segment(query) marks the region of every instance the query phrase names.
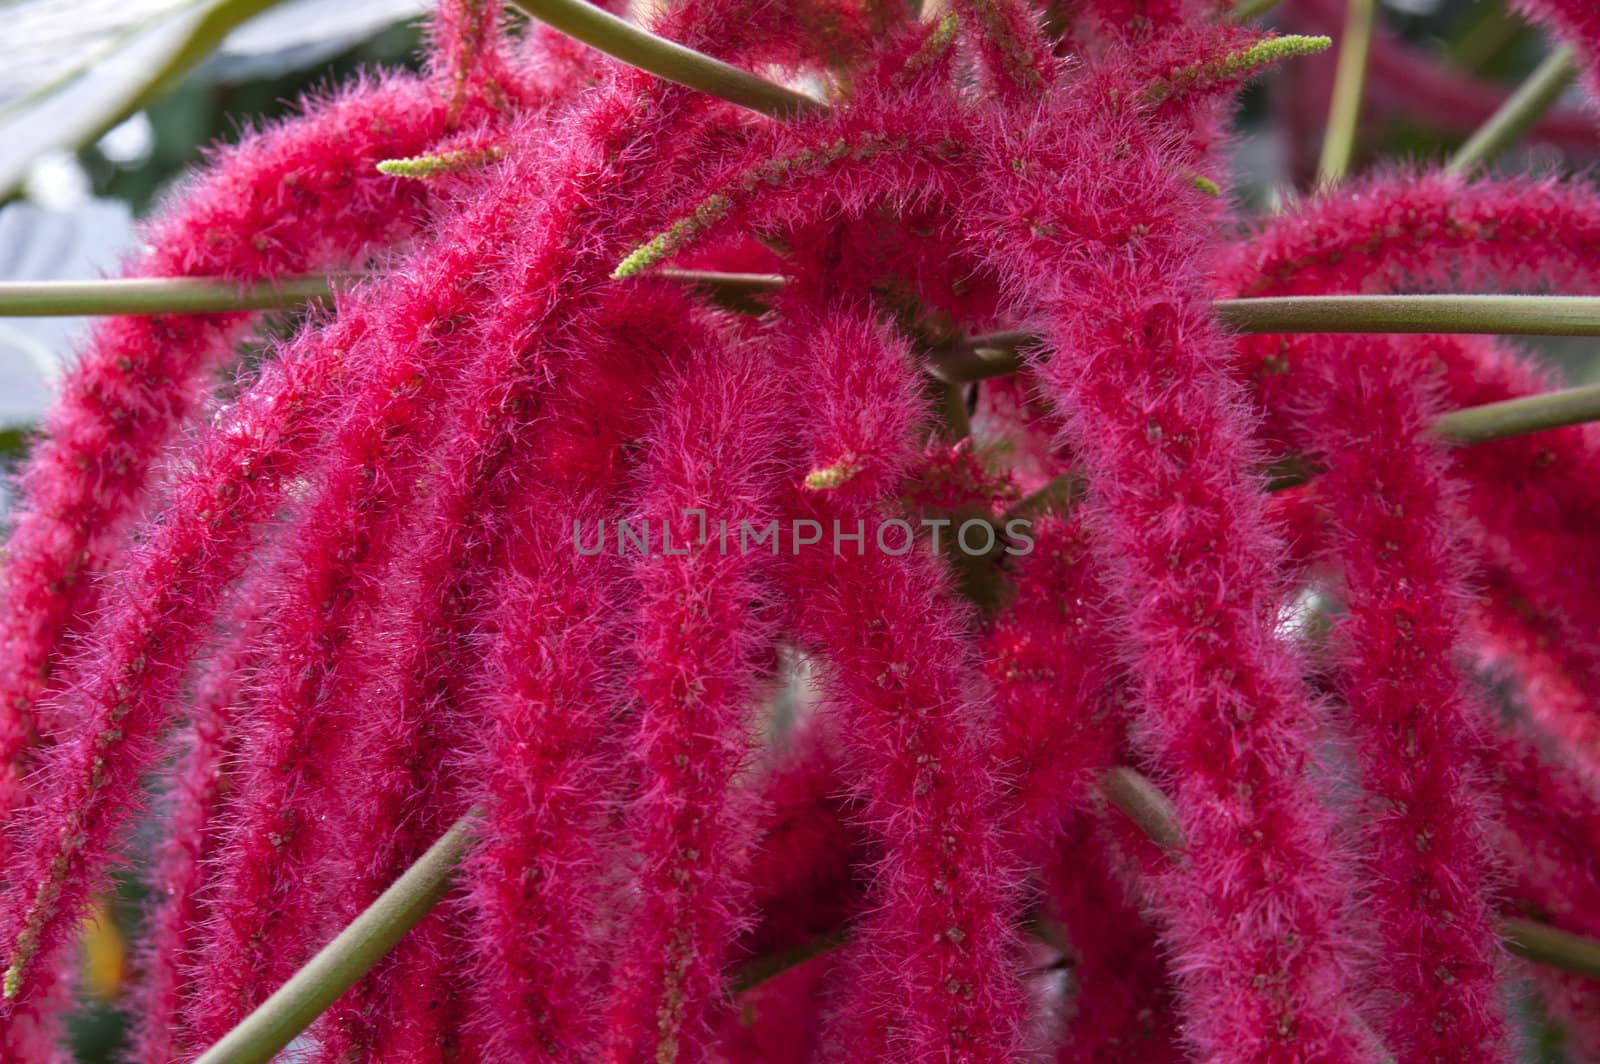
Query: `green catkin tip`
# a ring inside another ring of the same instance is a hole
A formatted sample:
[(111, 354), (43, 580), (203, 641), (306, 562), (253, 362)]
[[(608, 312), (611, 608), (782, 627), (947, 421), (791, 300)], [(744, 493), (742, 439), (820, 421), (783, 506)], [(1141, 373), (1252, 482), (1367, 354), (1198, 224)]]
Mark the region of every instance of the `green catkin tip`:
[(808, 490), (823, 491), (835, 489), (847, 482), (863, 469), (862, 464), (852, 458), (844, 458), (830, 466), (814, 470), (805, 476), (804, 485)]
[(819, 148), (805, 147), (790, 155), (770, 159), (749, 170), (733, 185), (730, 193), (717, 193), (707, 198), (687, 216), (680, 219), (623, 258), (611, 275), (613, 279), (623, 279), (638, 274), (667, 259), (724, 218), (733, 208), (736, 196), (754, 191), (763, 186), (776, 188), (805, 176), (816, 169), (848, 158), (860, 161), (889, 148), (904, 150), (904, 142), (882, 143), (881, 139), (868, 137), (855, 144), (841, 137)]
[(945, 53), (955, 39), (960, 25), (958, 16), (952, 13), (942, 18), (917, 51), (907, 62), (900, 76), (914, 75), (926, 68)]
[(623, 258), (611, 275), (613, 279), (624, 279), (637, 274), (665, 260), (699, 234), (719, 220), (732, 208), (733, 201), (729, 196), (719, 193), (709, 197), (698, 206), (690, 216), (679, 220)]
[(1320, 53), (1331, 47), (1332, 39), (1326, 36), (1285, 35), (1264, 39), (1242, 53), (1224, 62), (1222, 74), (1228, 75), (1240, 73), (1284, 59)]
[(1143, 95), (1147, 103), (1160, 103), (1177, 92), (1248, 75), (1265, 66), (1285, 59), (1319, 53), (1331, 47), (1332, 39), (1326, 36), (1284, 35), (1264, 39), (1241, 52), (1226, 57), (1218, 61), (1198, 66), (1183, 68), (1155, 82)]
[(503, 148), (491, 147), (484, 149), (465, 149), (411, 157), (383, 160), (377, 164), (378, 171), (386, 175), (416, 179), (425, 179), (444, 174), (461, 172), (481, 167), (501, 158), (504, 153)]
[(1191, 185), (1207, 196), (1216, 198), (1221, 196), (1221, 188), (1217, 183), (1200, 174), (1190, 174), (1189, 179)]

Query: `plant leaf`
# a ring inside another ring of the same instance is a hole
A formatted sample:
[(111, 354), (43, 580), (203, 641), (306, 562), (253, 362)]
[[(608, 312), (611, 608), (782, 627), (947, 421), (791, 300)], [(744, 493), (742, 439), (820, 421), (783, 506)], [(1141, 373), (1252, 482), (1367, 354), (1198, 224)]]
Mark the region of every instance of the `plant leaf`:
[[(220, 48), (225, 57), (207, 71), (214, 76), (251, 77), (301, 64), (312, 65), (381, 27), (418, 12), (421, 0), (206, 0), (6, 0), (0, 4), (13, 40), (19, 40), (0, 76), (0, 201), (15, 195), (32, 162), (51, 149), (75, 149), (109, 130)], [(256, 18), (282, 4), (269, 18)]]

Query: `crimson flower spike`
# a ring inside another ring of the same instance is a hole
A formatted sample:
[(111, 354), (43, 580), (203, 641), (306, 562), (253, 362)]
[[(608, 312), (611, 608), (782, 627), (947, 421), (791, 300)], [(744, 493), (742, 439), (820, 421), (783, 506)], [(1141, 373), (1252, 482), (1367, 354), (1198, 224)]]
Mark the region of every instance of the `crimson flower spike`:
[[(117, 555), (122, 535), (150, 486), (151, 470), (166, 443), (202, 405), (205, 386), (249, 321), (243, 313), (183, 313), (117, 318), (99, 324), (47, 421), (46, 437), (22, 473), (20, 508), (7, 547), (0, 612), (0, 818), (19, 809), (19, 776), (29, 768), (27, 749), (36, 735), (58, 731), (47, 704), (60, 647), (94, 612), (100, 591), (95, 579)], [(374, 84), (307, 107), (307, 115), (262, 132), (219, 156), (208, 175), (147, 234), (152, 248), (134, 267), (142, 276), (202, 275), (244, 284), (343, 266), (410, 230), (426, 190), (402, 187), (371, 170), (379, 159), (420, 150), (445, 132), (445, 112), (419, 82), (398, 80)], [(283, 294), (304, 298), (292, 283)]]
[[(36, 783), (9, 824), (0, 1056), (43, 1060), (56, 1034), (79, 916), (114, 866), (189, 691), (198, 746), (182, 777), (141, 1008), (143, 1057), (263, 1063), (303, 1030), (317, 1060), (891, 1060), (1197, 1056), (1210, 1062), (1498, 1057), (1506, 1043), (1500, 950), (1596, 972), (1586, 905), (1599, 679), (1595, 461), (1594, 392), (1560, 392), (1492, 332), (1600, 332), (1597, 292), (1600, 206), (1580, 182), (1464, 179), (1544, 104), (1561, 78), (1542, 79), (1450, 176), (1391, 176), (1291, 205), (1252, 236), (1223, 188), (1232, 90), (1266, 64), (1330, 44), (1240, 27), (1213, 0), (1065, 5), (1046, 23), (1025, 0), (959, 0), (937, 21), (866, 0), (693, 0), (643, 30), (576, 0), (527, 0), (545, 19), (647, 69), (617, 63), (547, 26), (506, 39), (493, 2), (444, 0), (425, 75), (310, 104), (320, 164), (271, 131), (208, 179), (140, 277), (88, 294), (128, 301), (70, 392), (80, 417), (44, 461), (43, 515), (24, 518), (16, 682), (39, 691), (40, 753), (19, 725), (8, 732)], [(204, 424), (205, 374), (252, 309), (342, 287)], [(1456, 668), (1467, 651), (1504, 672), (1522, 717), (1514, 730), (1480, 712)], [(1346, 599), (1341, 620), (1300, 628), (1284, 621), (1294, 597), (1321, 579)], [(1546, 975), (1551, 1010), (1589, 1039), (1597, 994)], [(1359, 116), (1365, 2), (1345, 39), (1340, 115)], [(995, 527), (1023, 518), (1033, 553), (1005, 550)], [(85, 290), (20, 292), (59, 311)], [(1581, 30), (1585, 15), (1550, 0), (1540, 10)]]

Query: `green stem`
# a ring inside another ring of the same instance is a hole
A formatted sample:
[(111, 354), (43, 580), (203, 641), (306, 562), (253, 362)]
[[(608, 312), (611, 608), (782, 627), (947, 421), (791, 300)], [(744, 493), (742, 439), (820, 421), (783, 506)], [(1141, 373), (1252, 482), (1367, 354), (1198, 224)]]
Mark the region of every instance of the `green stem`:
[(329, 296), (333, 279), (327, 276), (289, 277), (275, 284), (247, 287), (210, 278), (129, 278), (75, 282), (0, 282), (0, 316), (36, 317), (131, 314), (146, 315), (212, 313), (295, 308), (308, 300)]
[(966, 387), (963, 383), (934, 380), (932, 384), (939, 416), (943, 424), (946, 441), (953, 444), (972, 436), (972, 426), (967, 404)]
[[(1219, 300), (1214, 305), (1221, 320), (1244, 333), (1470, 333), (1515, 335), (1600, 336), (1600, 297), (1507, 295), (1336, 295)], [(274, 284), (248, 287), (213, 278), (141, 278), (67, 282), (0, 282), (0, 317), (205, 313), (288, 308), (329, 293), (337, 277), (311, 275), (284, 279)], [(933, 356), (931, 369), (941, 379), (962, 382), (1013, 373), (1021, 364), (1014, 351), (1035, 338), (1019, 331), (979, 335)], [(784, 286), (783, 275), (661, 269), (649, 274), (689, 284), (737, 301), (747, 309), (765, 309), (755, 298)]]
[(1340, 45), (1337, 69), (1319, 168), (1319, 184), (1330, 185), (1339, 182), (1348, 172), (1354, 150), (1376, 13), (1376, 0), (1348, 0), (1347, 17)]
[[(1600, 297), (1505, 295), (1405, 295), (1391, 296), (1335, 295), (1217, 300), (1213, 305), (1221, 321), (1243, 333), (1399, 334), (1404, 333), (1600, 336)], [(1007, 331), (975, 336), (934, 355), (930, 371), (942, 379), (960, 381), (980, 380), (1015, 372), (1023, 364), (1016, 350), (1038, 339), (1027, 332)]]
[(770, 306), (762, 297), (782, 288), (788, 279), (781, 274), (733, 273), (667, 268), (659, 268), (645, 275), (683, 283), (696, 289), (716, 304), (738, 313), (759, 315), (771, 310)]
[(1169, 798), (1146, 777), (1133, 768), (1115, 765), (1103, 774), (1100, 781), (1100, 792), (1148, 837), (1164, 850), (1171, 852), (1181, 850), (1186, 843), (1174, 808)]
[(1222, 321), (1243, 333), (1429, 333), (1570, 336), (1600, 336), (1600, 297), (1502, 295), (1420, 295), (1386, 296), (1341, 295), (1219, 300), (1213, 305)]
[(1570, 46), (1561, 46), (1551, 53), (1488, 120), (1461, 146), (1445, 167), (1448, 173), (1459, 174), (1490, 163), (1519, 141), (1555, 103), (1577, 76), (1576, 54)]
[(933, 352), (928, 361), (929, 372), (940, 379), (949, 382), (972, 382), (1007, 375), (1018, 371), (1023, 364), (1017, 349), (1033, 339), (1030, 335), (1019, 333), (1005, 333), (973, 338), (965, 343)]
[(809, 960), (835, 950), (847, 944), (851, 936), (849, 927), (841, 927), (822, 934), (797, 946), (753, 958), (735, 970), (730, 980), (730, 992), (736, 996), (760, 985)]
[(1433, 427), (1442, 436), (1455, 443), (1472, 444), (1518, 436), (1600, 420), (1600, 384), (1561, 390), (1471, 407), (1441, 416)]
[(1562, 931), (1550, 926), (1519, 918), (1503, 920), (1501, 927), (1502, 936), (1509, 952), (1541, 964), (1592, 978), (1600, 979), (1600, 942)]
[(375, 901), (261, 1005), (196, 1060), (195, 1064), (266, 1064), (376, 964), (445, 894), (469, 844), (479, 812), (475, 811), (463, 816)]
[(753, 273), (740, 273), (670, 268), (660, 268), (647, 275), (722, 291), (736, 291), (754, 295), (775, 291), (782, 288), (787, 282), (788, 278), (781, 274)]
[[(1600, 420), (1600, 385), (1589, 385), (1465, 408), (1440, 416), (1432, 428), (1450, 443), (1469, 445), (1536, 433)], [(1014, 505), (1007, 513), (1008, 518), (1029, 516), (1057, 509), (1078, 499), (1087, 487), (1080, 473), (1072, 472), (1056, 477)], [(1299, 486), (1324, 471), (1318, 461), (1303, 455), (1290, 455), (1273, 462), (1266, 471), (1266, 491), (1275, 492)]]
[(818, 100), (755, 76), (741, 69), (648, 32), (583, 0), (513, 0), (514, 5), (529, 15), (578, 40), (621, 61), (669, 81), (683, 85), (771, 117), (786, 118), (802, 114), (826, 112), (827, 106)]

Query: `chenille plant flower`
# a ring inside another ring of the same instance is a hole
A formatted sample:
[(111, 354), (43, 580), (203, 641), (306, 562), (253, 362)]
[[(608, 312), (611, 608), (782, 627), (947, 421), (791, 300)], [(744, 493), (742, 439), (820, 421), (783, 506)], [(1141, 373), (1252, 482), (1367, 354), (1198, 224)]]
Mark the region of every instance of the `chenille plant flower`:
[[(1600, 579), (1600, 394), (1560, 389), (1501, 334), (1600, 333), (1600, 196), (1581, 178), (1489, 176), (1485, 164), (1523, 132), (1573, 141), (1571, 111), (1538, 122), (1570, 77), (1600, 92), (1600, 20), (1589, 2), (1527, 2), (1564, 43), (1445, 169), (1385, 169), (1348, 180), (1370, 46), (1374, 79), (1394, 56), (1360, 0), (1342, 29), (1321, 188), (1251, 219), (1229, 198), (1229, 121), (1246, 80), (1330, 47), (1328, 37), (1271, 34), (1207, 0), (951, 0), (677, 0), (640, 22), (582, 0), (517, 0), (537, 21), (518, 31), (491, 0), (441, 0), (423, 75), (369, 78), (220, 153), (154, 223), (132, 273), (184, 302), (108, 319), (91, 335), (27, 469), (0, 580), (0, 1059), (55, 1061), (84, 913), (130, 863), (152, 886), (131, 999), (134, 1061), (262, 1062), (296, 1039), (316, 1061), (923, 1061), (1488, 1062), (1518, 1059), (1524, 997), (1535, 992), (1576, 1053), (1600, 1055)], [(261, 308), (321, 296), (287, 336), (213, 387)]]

